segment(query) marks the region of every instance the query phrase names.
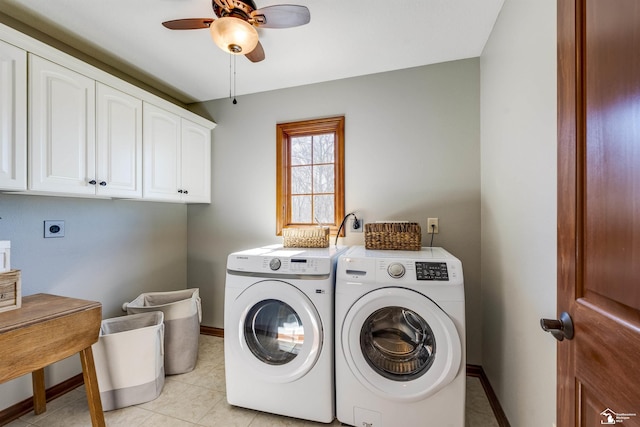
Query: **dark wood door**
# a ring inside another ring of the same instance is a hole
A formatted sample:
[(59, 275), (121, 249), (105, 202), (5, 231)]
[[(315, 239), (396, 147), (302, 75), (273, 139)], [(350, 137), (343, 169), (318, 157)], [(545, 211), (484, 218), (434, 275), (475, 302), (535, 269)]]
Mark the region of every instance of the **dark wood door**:
[(616, 425), (625, 427), (640, 426), (640, 0), (558, 0), (558, 281), (558, 312), (567, 311), (574, 320), (575, 338), (558, 342), (558, 427)]

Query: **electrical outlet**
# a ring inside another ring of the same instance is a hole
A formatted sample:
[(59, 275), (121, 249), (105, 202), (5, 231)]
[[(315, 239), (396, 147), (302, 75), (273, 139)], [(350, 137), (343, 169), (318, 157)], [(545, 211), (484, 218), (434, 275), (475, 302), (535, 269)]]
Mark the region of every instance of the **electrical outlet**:
[(356, 229), (355, 224), (355, 220), (354, 218), (351, 222), (351, 226), (350, 231), (356, 233), (362, 233), (364, 229), (364, 221), (362, 218), (358, 218), (358, 226)]
[(64, 221), (60, 220), (45, 220), (44, 223), (44, 238), (59, 238), (64, 237), (65, 233), (65, 225)]
[(430, 234), (439, 234), (438, 218), (428, 218), (427, 225), (427, 233)]

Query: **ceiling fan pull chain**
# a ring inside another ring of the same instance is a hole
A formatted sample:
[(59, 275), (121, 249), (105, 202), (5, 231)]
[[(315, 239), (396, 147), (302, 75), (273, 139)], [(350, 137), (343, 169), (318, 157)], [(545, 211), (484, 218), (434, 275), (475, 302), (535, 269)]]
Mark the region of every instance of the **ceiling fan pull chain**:
[[(235, 85), (236, 77), (236, 55), (229, 55), (230, 59), (229, 67), (230, 87), (229, 98), (231, 99), (233, 96), (233, 100), (232, 102), (234, 105), (238, 103), (235, 97), (236, 89), (236, 83)], [(233, 65), (231, 64), (233, 60)]]
[(237, 92), (236, 87), (236, 59), (237, 55), (233, 55), (232, 54), (234, 63), (233, 72), (233, 93), (234, 91), (233, 103), (234, 105), (237, 104), (236, 95)]

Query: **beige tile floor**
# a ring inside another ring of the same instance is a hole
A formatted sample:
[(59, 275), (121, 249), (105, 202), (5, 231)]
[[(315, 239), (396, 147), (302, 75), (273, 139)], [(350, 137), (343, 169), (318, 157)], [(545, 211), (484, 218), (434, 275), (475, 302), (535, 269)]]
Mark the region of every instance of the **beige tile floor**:
[[(200, 339), (199, 357), (196, 369), (188, 374), (167, 376), (162, 394), (153, 401), (104, 413), (106, 424), (110, 427), (215, 427), (282, 427), (341, 426), (337, 419), (331, 424), (325, 424), (284, 417), (231, 406), (226, 403), (225, 390), (223, 338), (202, 335)], [(83, 386), (49, 403), (45, 413), (36, 417), (32, 412), (7, 425), (11, 427), (43, 426), (48, 427), (90, 427), (91, 423)], [(477, 378), (468, 377), (467, 385), (466, 412), (467, 416), (466, 427), (498, 427), (481, 384)]]

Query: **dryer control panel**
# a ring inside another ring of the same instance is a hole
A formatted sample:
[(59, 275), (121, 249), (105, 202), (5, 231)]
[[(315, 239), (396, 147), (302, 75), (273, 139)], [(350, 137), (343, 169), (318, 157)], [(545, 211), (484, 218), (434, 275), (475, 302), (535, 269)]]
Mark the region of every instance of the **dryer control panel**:
[(263, 257), (263, 267), (266, 271), (267, 267), (274, 272), (285, 272), (293, 274), (303, 274), (324, 273), (323, 267), (326, 262), (321, 259), (313, 258), (302, 258), (298, 257), (286, 258), (272, 257), (274, 258), (267, 257)]
[(336, 258), (348, 248), (344, 247), (316, 248), (284, 248), (280, 245), (274, 245), (233, 253), (228, 256), (227, 265), (227, 272), (231, 274), (258, 275), (266, 277), (282, 277), (313, 276), (319, 279), (334, 273)]

